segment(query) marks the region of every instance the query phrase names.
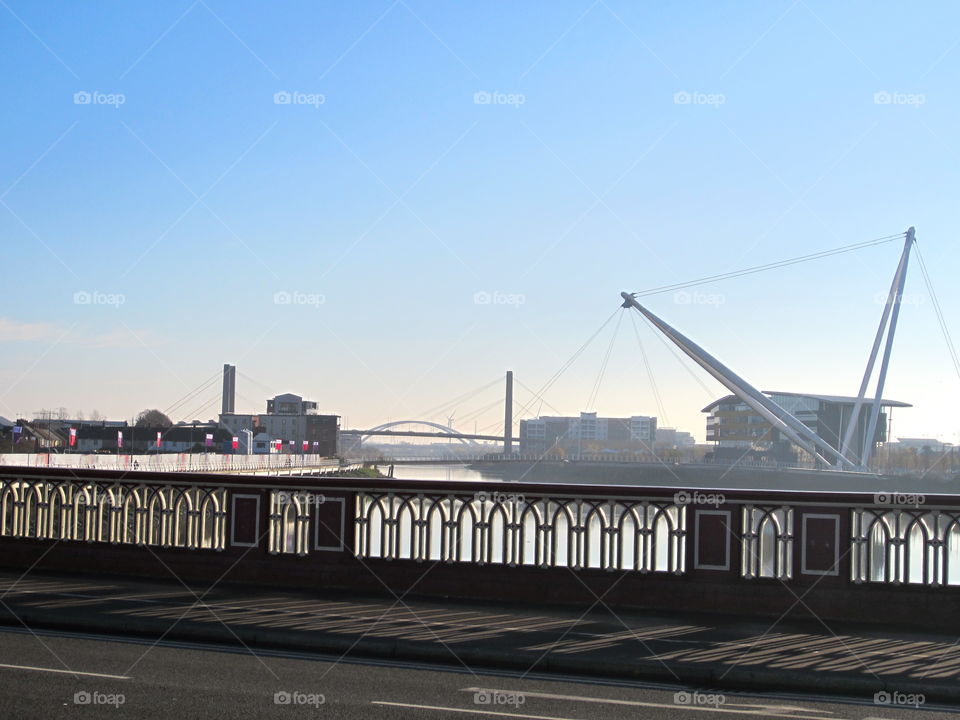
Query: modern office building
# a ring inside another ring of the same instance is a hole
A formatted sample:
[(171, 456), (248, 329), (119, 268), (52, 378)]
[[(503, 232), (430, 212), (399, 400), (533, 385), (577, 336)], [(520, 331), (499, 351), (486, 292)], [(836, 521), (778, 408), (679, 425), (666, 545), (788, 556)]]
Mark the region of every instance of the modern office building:
[[(766, 420), (735, 395), (729, 395), (713, 402), (702, 410), (707, 416), (706, 430), (707, 442), (715, 444), (714, 457), (718, 459), (736, 456), (741, 457), (744, 453), (761, 454), (779, 461), (795, 460), (797, 448)], [(792, 414), (812, 431), (840, 451), (857, 398), (852, 397), (773, 391), (764, 391), (765, 395)], [(854, 463), (859, 461), (857, 448), (863, 447), (871, 411), (871, 401), (865, 400), (858, 417), (856, 428), (847, 455)], [(893, 408), (912, 407), (901, 401), (883, 400), (874, 438), (874, 443), (882, 443), (886, 441)]]
[(656, 418), (648, 416), (632, 416), (628, 418), (617, 418), (599, 417), (596, 412), (581, 412), (578, 417), (541, 417), (520, 421), (519, 445), (521, 454), (542, 454), (553, 448), (562, 448), (565, 452), (577, 454), (589, 454), (607, 451), (624, 451), (636, 453), (652, 453), (656, 437)]

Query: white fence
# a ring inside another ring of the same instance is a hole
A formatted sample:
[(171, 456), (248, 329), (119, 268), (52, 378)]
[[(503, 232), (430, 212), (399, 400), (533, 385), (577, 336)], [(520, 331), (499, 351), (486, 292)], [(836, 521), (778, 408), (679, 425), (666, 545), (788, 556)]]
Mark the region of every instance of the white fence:
[(298, 468), (328, 468), (332, 470), (339, 468), (339, 459), (312, 454), (301, 455), (289, 454), (236, 455), (175, 453), (142, 455), (73, 454), (39, 453), (34, 454), (0, 453), (0, 466), (48, 468), (67, 468), (136, 471), (187, 472), (238, 472), (275, 470), (280, 471)]

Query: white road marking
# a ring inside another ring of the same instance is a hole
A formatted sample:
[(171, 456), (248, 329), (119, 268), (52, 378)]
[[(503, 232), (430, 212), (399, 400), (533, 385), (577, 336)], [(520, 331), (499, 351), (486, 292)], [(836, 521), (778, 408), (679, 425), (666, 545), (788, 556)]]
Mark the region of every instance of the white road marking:
[(132, 679), (131, 676), (116, 675), (90, 672), (76, 671), (64, 669), (47, 668), (31, 666), (24, 666), (0, 663), (0, 668), (46, 672), (91, 677), (105, 678), (109, 679), (126, 680)]
[(430, 710), (473, 714), (504, 717), (521, 718), (528, 720), (579, 720), (574, 718), (566, 718), (554, 716), (533, 715), (491, 711), (475, 709), (455, 708), (451, 707), (423, 705), (403, 703), (383, 701), (372, 701), (372, 704), (387, 706), (399, 707), (422, 710)]

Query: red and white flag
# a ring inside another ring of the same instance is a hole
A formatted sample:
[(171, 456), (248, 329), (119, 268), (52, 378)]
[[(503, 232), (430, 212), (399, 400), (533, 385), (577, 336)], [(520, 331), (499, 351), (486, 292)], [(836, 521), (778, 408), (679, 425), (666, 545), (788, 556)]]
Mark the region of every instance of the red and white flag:
[(305, 440), (304, 440), (302, 444), (302, 448), (303, 452), (306, 452), (309, 446), (309, 442)]
[(117, 436), (117, 445), (118, 449), (123, 447), (123, 433), (122, 431), (118, 431)]
[(205, 436), (205, 446), (210, 448), (213, 444), (213, 434), (209, 433), (208, 432)]
[(161, 431), (158, 431), (156, 435), (156, 447), (159, 448), (161, 447), (162, 439), (162, 435)]
[(239, 439), (237, 436), (233, 436), (232, 439), (232, 449), (236, 450), (237, 448), (238, 450), (239, 443)]
[(70, 428), (69, 433), (69, 446), (72, 447), (76, 446), (77, 432), (76, 428)]
[(283, 440), (277, 439), (273, 442), (275, 442), (275, 448), (278, 453), (281, 449), (281, 445), (282, 441)]

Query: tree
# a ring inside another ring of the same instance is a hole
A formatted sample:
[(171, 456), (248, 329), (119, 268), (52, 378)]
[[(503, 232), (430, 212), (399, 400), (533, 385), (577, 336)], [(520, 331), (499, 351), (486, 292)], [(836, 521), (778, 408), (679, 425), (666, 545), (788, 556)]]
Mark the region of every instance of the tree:
[(140, 427), (171, 427), (173, 424), (169, 417), (157, 409), (147, 409), (138, 414), (134, 422), (135, 426)]

